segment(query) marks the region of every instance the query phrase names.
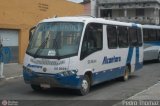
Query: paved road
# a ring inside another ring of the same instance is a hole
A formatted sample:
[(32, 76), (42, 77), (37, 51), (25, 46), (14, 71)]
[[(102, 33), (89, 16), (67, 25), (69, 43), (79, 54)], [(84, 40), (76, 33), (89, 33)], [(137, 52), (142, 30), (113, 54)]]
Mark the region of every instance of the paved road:
[[(140, 92), (156, 83), (160, 80), (160, 63), (147, 63), (143, 68), (142, 70), (137, 72), (133, 74), (129, 80), (125, 82), (120, 81), (117, 79), (100, 84), (92, 87), (91, 91), (88, 95), (84, 96), (78, 96), (74, 90), (66, 89), (52, 89), (41, 92), (33, 92), (29, 85), (24, 84), (23, 79), (24, 78), (19, 78), (11, 80), (0, 82), (0, 100), (38, 100), (36, 101), (29, 101), (27, 102), (31, 104), (37, 106), (49, 105), (53, 104), (58, 106), (61, 105), (66, 106), (85, 105), (90, 106), (88, 105), (96, 106), (100, 104), (102, 105), (106, 105), (106, 101), (108, 103), (110, 102), (106, 100), (115, 100), (113, 101), (109, 101), (115, 104), (134, 95), (139, 92)], [(47, 100), (61, 100), (59, 101), (45, 101)], [(82, 100), (88, 100), (86, 101), (80, 101)], [(67, 100), (68, 101), (63, 101), (63, 100)], [(37, 101), (40, 100), (42, 101)]]

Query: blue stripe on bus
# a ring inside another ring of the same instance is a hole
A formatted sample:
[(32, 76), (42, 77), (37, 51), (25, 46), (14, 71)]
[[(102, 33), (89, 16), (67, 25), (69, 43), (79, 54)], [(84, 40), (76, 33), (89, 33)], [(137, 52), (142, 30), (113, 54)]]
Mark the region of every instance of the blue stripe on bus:
[[(98, 73), (93, 73), (93, 78), (92, 76), (93, 81), (93, 85), (97, 84), (101, 82), (102, 82), (116, 78), (121, 77), (119, 76), (123, 76), (125, 70), (125, 66), (120, 66), (122, 67), (116, 67), (118, 68), (109, 69), (104, 71), (96, 72)], [(134, 48), (132, 47), (131, 46), (128, 50), (127, 61), (126, 59), (126, 64), (131, 64), (131, 62), (133, 55)], [(136, 56), (137, 68), (139, 68), (143, 66), (141, 65), (143, 64), (139, 63), (139, 48), (136, 48), (136, 53), (137, 51)]]
[(135, 67), (135, 71), (136, 71), (142, 68), (143, 66), (143, 62), (138, 62), (140, 63), (136, 63)]
[(142, 68), (142, 64), (139, 62), (140, 54), (139, 47), (136, 47), (136, 58), (135, 67), (135, 71), (141, 68)]
[(137, 24), (136, 23), (132, 23), (132, 27), (134, 28), (138, 28)]
[[(104, 71), (96, 72), (98, 73), (93, 73), (93, 85), (97, 84), (101, 82), (113, 79), (118, 77), (123, 76), (125, 70), (125, 66), (121, 66), (123, 67), (119, 67), (111, 69), (109, 69)], [(133, 52), (134, 48), (132, 47), (131, 46), (128, 50), (127, 60), (126, 61), (126, 65), (129, 64), (131, 64), (131, 61), (133, 56)], [(137, 59), (139, 57), (139, 53), (137, 55)], [(137, 52), (139, 52), (139, 49), (138, 47)], [(139, 62), (139, 60), (136, 61)]]
[(160, 41), (150, 41), (152, 42), (147, 41), (149, 42), (144, 42), (144, 44), (148, 44), (153, 45), (160, 46)]
[(139, 47), (136, 47), (136, 64), (139, 63), (139, 53), (140, 55), (139, 51)]
[(130, 64), (133, 56), (133, 52), (134, 48), (132, 47), (130, 47), (128, 51), (127, 61), (126, 64)]
[(40, 82), (42, 81), (36, 82), (33, 81), (39, 78), (43, 78), (46, 79), (48, 78), (45, 83), (47, 83), (51, 84), (51, 86), (55, 87), (59, 87), (72, 88), (76, 88), (76, 89), (80, 88), (81, 80), (82, 75), (81, 77), (80, 75), (78, 79), (76, 75), (64, 76), (60, 76), (56, 74), (39, 73), (35, 72), (29, 72), (25, 70), (23, 70), (23, 77), (26, 83), (31, 84), (33, 83), (38, 85), (42, 83)]
[(93, 82), (92, 86), (93, 85), (94, 85), (105, 81), (120, 77), (121, 75), (122, 77), (124, 72), (125, 66), (121, 67), (120, 67), (106, 70), (95, 73), (93, 73), (93, 78), (92, 76)]
[[(58, 87), (61, 87), (72, 88), (78, 89), (82, 86), (80, 85), (82, 80), (81, 81), (82, 76), (77, 77), (77, 75), (68, 76), (64, 77), (66, 76), (58, 76), (55, 74), (47, 74), (34, 72), (30, 72), (23, 70), (23, 76), (26, 83), (32, 83), (33, 80), (38, 78), (41, 77), (47, 78), (51, 78), (57, 82), (58, 84), (57, 88)], [(125, 66), (121, 66), (123, 67), (119, 67), (115, 68), (102, 71), (99, 71), (95, 73), (93, 73), (92, 80), (93, 80), (93, 84), (91, 85), (95, 85), (102, 82), (114, 79), (115, 78), (117, 78), (123, 76), (125, 68)], [(137, 63), (137, 67), (136, 68), (138, 69), (142, 67), (144, 65), (141, 63)]]
[[(93, 73), (93, 78), (92, 76), (93, 84), (91, 85), (95, 85), (100, 83), (103, 82), (117, 78), (123, 76), (125, 70), (125, 66), (120, 67), (111, 69), (109, 69), (104, 71), (96, 72), (98, 73)], [(136, 68), (136, 70), (140, 69), (141, 67), (142, 69), (143, 63), (138, 62)]]

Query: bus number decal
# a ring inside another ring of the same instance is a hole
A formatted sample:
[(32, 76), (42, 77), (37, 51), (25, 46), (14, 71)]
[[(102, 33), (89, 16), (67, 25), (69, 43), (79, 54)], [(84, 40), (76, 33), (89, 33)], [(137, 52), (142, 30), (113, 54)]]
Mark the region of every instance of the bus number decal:
[(88, 60), (88, 64), (92, 64), (97, 62), (97, 60)]
[(67, 68), (65, 67), (54, 67), (54, 70), (67, 70)]

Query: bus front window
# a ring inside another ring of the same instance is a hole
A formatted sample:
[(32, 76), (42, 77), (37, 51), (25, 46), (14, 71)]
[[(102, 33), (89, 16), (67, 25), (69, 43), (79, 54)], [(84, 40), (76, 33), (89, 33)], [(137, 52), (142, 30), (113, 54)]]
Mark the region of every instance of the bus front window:
[(84, 24), (83, 23), (75, 22), (45, 22), (47, 23), (42, 23), (38, 25), (33, 35), (32, 39), (31, 39), (27, 50), (27, 54), (28, 54), (35, 57), (42, 57), (40, 58), (47, 57), (51, 57), (55, 58), (76, 55), (78, 54), (78, 50), (80, 42), (80, 39), (81, 37)]

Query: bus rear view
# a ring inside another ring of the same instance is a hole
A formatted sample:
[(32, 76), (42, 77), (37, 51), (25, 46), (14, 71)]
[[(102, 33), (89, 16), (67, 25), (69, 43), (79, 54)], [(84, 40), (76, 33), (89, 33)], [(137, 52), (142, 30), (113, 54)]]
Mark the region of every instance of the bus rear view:
[[(88, 17), (61, 17), (59, 18), (53, 18), (44, 20), (38, 24), (30, 37), (30, 41), (27, 49), (24, 61), (23, 74), (24, 79), (25, 83), (30, 84), (33, 90), (38, 91), (44, 88), (60, 87), (65, 88), (77, 89), (81, 95), (86, 95), (89, 91), (91, 86), (109, 80), (119, 77), (121, 77), (125, 80), (127, 80), (130, 74), (136, 70), (142, 68), (143, 54), (141, 26), (136, 24), (126, 23), (114, 21), (107, 21), (107, 20)], [(132, 35), (128, 33), (131, 30)]]

